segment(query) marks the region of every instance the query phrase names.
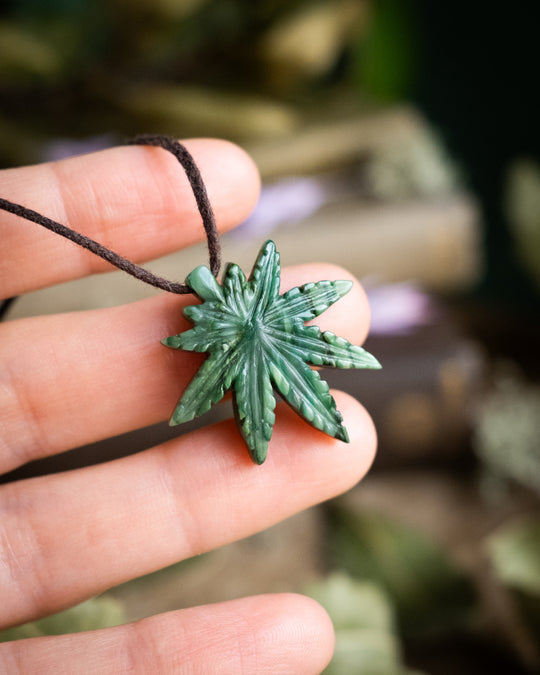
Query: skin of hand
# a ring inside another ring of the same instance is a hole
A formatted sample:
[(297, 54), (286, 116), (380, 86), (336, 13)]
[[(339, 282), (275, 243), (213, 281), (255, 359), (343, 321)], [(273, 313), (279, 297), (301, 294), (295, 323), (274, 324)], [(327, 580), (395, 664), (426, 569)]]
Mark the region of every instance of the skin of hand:
[[(359, 403), (343, 393), (333, 392), (352, 441), (348, 445), (316, 431), (281, 403), (276, 410), (276, 425), (265, 465), (253, 465), (232, 420), (215, 424), (134, 455), (95, 466), (0, 485), (0, 629), (60, 611), (123, 582), (254, 533), (350, 488), (369, 470), (377, 443), (371, 420)], [(181, 312), (193, 297), (158, 293), (155, 297), (120, 307), (8, 321), (0, 325), (0, 474), (33, 460), (167, 419), (180, 393), (196, 371), (204, 355), (165, 349), (159, 340), (189, 327)], [(329, 617), (316, 602), (297, 594), (265, 595), (165, 613), (122, 626), (84, 633), (0, 643), (0, 673), (205, 673), (232, 674), (320, 673), (331, 658), (335, 638)], [(126, 146), (53, 163), (0, 171), (0, 194), (84, 233), (136, 262), (152, 259), (203, 239), (204, 235), (190, 187), (175, 159), (159, 148)], [(86, 251), (35, 224), (0, 211), (0, 289), (4, 298), (109, 269), (107, 264)], [(259, 193), (259, 177), (251, 160), (241, 149), (225, 141), (197, 139), (185, 143), (199, 165), (222, 232), (241, 222), (253, 208)], [(355, 280), (354, 289), (315, 321), (324, 330), (331, 330), (359, 345), (366, 336), (369, 311), (364, 293)], [(332, 265), (312, 264), (282, 270), (282, 290), (313, 280), (353, 278), (346, 271)]]

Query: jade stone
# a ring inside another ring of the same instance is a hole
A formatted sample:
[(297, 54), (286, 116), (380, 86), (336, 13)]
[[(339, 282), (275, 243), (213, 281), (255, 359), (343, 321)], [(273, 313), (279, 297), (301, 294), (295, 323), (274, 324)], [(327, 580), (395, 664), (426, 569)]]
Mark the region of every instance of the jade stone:
[(352, 286), (351, 281), (321, 281), (294, 288), (280, 296), (280, 271), (279, 254), (273, 241), (267, 241), (261, 250), (248, 280), (237, 264), (228, 264), (221, 286), (206, 266), (199, 266), (187, 276), (186, 283), (203, 303), (186, 307), (183, 314), (195, 325), (192, 329), (163, 340), (164, 345), (177, 349), (209, 353), (207, 358), (186, 389), (172, 415), (169, 425), (179, 425), (204, 413), (221, 400), (230, 388), (233, 392), (233, 403), (237, 425), (254, 463), (261, 464), (265, 461), (275, 419), (275, 389), (297, 413), (313, 426), (331, 436), (346, 442), (349, 438), (326, 382), (307, 364), (345, 368), (380, 368), (378, 361), (365, 350), (332, 333), (303, 323), (319, 315), (348, 292)]

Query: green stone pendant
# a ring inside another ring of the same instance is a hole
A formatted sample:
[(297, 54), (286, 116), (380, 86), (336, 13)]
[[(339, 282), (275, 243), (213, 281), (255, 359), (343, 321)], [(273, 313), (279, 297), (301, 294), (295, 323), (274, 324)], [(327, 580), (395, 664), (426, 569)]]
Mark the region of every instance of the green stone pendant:
[(275, 419), (275, 389), (296, 412), (313, 426), (331, 436), (348, 443), (348, 435), (327, 383), (307, 364), (345, 368), (380, 368), (378, 361), (363, 348), (353, 345), (329, 331), (322, 332), (316, 326), (304, 326), (305, 322), (319, 315), (348, 292), (352, 286), (351, 281), (323, 281), (306, 284), (279, 295), (280, 279), (279, 255), (273, 242), (268, 240), (261, 250), (249, 279), (236, 264), (228, 264), (221, 287), (206, 266), (199, 266), (187, 276), (186, 283), (204, 303), (184, 308), (184, 314), (195, 326), (191, 329), (163, 340), (163, 344), (172, 348), (210, 353), (186, 389), (171, 417), (170, 425), (179, 425), (204, 413), (221, 400), (229, 389), (233, 390), (235, 416), (239, 430), (255, 463), (262, 464), (266, 457)]

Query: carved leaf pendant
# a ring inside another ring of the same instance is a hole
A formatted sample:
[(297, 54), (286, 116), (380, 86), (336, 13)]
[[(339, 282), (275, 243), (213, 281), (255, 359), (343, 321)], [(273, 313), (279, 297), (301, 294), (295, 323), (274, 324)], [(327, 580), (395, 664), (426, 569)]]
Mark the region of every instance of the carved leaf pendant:
[(304, 323), (320, 314), (349, 291), (352, 286), (351, 281), (323, 281), (306, 284), (279, 295), (280, 277), (279, 255), (273, 242), (268, 240), (261, 250), (248, 280), (237, 265), (229, 263), (221, 286), (206, 266), (200, 266), (188, 275), (186, 282), (203, 303), (184, 308), (184, 315), (195, 325), (192, 329), (163, 340), (163, 344), (172, 348), (209, 353), (208, 357), (187, 387), (172, 415), (170, 425), (182, 424), (204, 413), (231, 389), (237, 425), (254, 462), (261, 465), (266, 458), (275, 419), (275, 389), (295, 411), (313, 426), (333, 437), (348, 442), (348, 435), (327, 383), (307, 364), (345, 368), (381, 368), (379, 362), (365, 350), (332, 333)]

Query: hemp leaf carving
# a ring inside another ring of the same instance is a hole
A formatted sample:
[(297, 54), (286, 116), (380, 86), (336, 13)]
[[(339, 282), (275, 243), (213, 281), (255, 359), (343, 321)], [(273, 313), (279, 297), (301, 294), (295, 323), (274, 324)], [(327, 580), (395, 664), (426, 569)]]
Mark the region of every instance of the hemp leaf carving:
[(248, 280), (237, 264), (228, 264), (221, 287), (206, 266), (199, 266), (187, 276), (186, 283), (204, 303), (185, 307), (184, 314), (195, 326), (191, 329), (163, 340), (164, 345), (178, 349), (210, 353), (186, 389), (171, 417), (170, 425), (178, 425), (204, 413), (232, 388), (236, 421), (253, 461), (259, 465), (264, 462), (275, 419), (275, 389), (295, 411), (313, 426), (331, 436), (347, 442), (349, 438), (327, 383), (307, 364), (345, 368), (380, 368), (378, 361), (365, 350), (328, 331), (323, 332), (315, 326), (304, 326), (305, 322), (319, 315), (348, 292), (352, 286), (351, 281), (322, 281), (306, 284), (279, 295), (280, 277), (279, 255), (273, 242), (269, 240), (262, 248)]

